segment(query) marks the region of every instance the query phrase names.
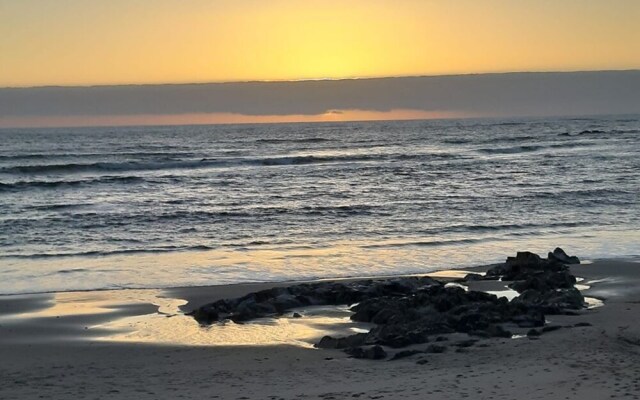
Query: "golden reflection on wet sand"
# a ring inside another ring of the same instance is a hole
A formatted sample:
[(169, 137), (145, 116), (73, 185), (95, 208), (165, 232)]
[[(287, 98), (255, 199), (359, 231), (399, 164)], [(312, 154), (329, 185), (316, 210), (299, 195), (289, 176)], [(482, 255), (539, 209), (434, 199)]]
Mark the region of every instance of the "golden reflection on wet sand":
[(323, 335), (344, 335), (368, 331), (366, 324), (353, 323), (349, 318), (350, 313), (347, 308), (311, 307), (307, 309), (295, 310), (303, 316), (295, 319), (291, 312), (277, 318), (264, 318), (242, 324), (238, 324), (228, 321), (202, 327), (192, 318), (182, 314), (172, 315), (153, 314), (129, 317), (109, 322), (95, 327), (111, 330), (115, 333), (98, 339), (99, 340), (126, 342), (147, 342), (157, 344), (173, 344), (197, 346), (289, 345), (312, 347)]

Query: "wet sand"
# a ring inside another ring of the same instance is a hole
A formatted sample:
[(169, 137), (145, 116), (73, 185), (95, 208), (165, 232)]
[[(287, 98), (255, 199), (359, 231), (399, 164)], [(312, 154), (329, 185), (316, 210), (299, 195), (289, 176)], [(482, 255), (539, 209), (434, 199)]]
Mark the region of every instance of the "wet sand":
[[(460, 353), (450, 350), (441, 354), (418, 355), (395, 361), (356, 360), (339, 351), (313, 349), (300, 342), (288, 341), (300, 328), (276, 331), (271, 345), (207, 345), (199, 339), (222, 335), (220, 330), (206, 331), (196, 328), (199, 338), (194, 338), (193, 330), (175, 328), (193, 321), (179, 313), (179, 308), (188, 309), (222, 297), (232, 297), (275, 285), (271, 284), (252, 284), (158, 290), (87, 292), (0, 297), (0, 399), (48, 399), (166, 399), (187, 398), (214, 399), (341, 399), (345, 398), (428, 399), (577, 399), (640, 399), (640, 263), (616, 260), (605, 260), (571, 268), (574, 275), (585, 278), (585, 295), (605, 299), (605, 306), (583, 311), (577, 316), (554, 316), (549, 323), (565, 327), (545, 334), (538, 339), (486, 339)], [(151, 325), (150, 318), (160, 321), (157, 325), (174, 332), (158, 340), (158, 332), (150, 331), (151, 336), (131, 337), (132, 331)], [(268, 339), (273, 325), (266, 324), (265, 335)], [(134, 341), (113, 341), (124, 336)], [(287, 326), (295, 321), (285, 318), (283, 324)], [(330, 326), (319, 323), (318, 332)], [(314, 315), (305, 315), (301, 320), (312, 320)], [(578, 323), (587, 323), (591, 326), (572, 327)]]

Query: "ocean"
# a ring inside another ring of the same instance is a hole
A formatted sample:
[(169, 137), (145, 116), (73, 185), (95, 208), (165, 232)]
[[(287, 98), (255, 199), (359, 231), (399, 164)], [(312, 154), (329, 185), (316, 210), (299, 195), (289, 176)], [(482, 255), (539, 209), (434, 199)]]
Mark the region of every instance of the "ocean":
[(414, 273), (500, 261), (519, 250), (548, 251), (558, 246), (582, 258), (637, 257), (640, 253), (640, 116), (590, 118), (449, 120), (295, 124), (31, 129), (2, 129), (0, 138), (0, 294), (99, 289), (148, 288)]

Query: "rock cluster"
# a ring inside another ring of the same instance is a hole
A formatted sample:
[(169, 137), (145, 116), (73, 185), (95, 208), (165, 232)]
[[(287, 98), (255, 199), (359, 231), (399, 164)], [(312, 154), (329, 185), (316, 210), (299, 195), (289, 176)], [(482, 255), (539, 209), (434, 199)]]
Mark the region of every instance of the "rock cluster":
[[(509, 287), (521, 294), (510, 301), (484, 292), (468, 291), (458, 286), (447, 286), (443, 283), (427, 277), (405, 277), (389, 279), (301, 284), (252, 293), (237, 299), (222, 300), (200, 307), (191, 314), (203, 325), (226, 319), (241, 322), (261, 317), (277, 315), (298, 307), (314, 305), (353, 305), (351, 320), (376, 324), (368, 333), (360, 333), (340, 338), (324, 336), (316, 346), (320, 348), (342, 349), (355, 358), (381, 359), (387, 357), (383, 346), (397, 348), (429, 342), (440, 335), (459, 332), (479, 337), (512, 337), (508, 327), (533, 328), (544, 327), (545, 315), (572, 313), (584, 306), (584, 298), (574, 286), (576, 280), (566, 265), (579, 263), (578, 257), (571, 257), (558, 247), (544, 259), (534, 253), (522, 252), (489, 269), (485, 275), (471, 274), (461, 281), (494, 280), (510, 281)], [(418, 352), (441, 352), (446, 350), (446, 346), (432, 344), (426, 349)], [(532, 329), (530, 337), (546, 331)]]

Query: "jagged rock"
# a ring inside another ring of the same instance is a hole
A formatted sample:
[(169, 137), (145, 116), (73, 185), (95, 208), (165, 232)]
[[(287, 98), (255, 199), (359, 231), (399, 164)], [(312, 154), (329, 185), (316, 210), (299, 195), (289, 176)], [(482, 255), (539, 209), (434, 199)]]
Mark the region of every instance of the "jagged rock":
[(580, 264), (579, 258), (575, 256), (571, 256), (567, 255), (565, 251), (558, 247), (552, 252), (548, 252), (548, 259), (551, 261), (566, 264)]
[(521, 304), (528, 308), (538, 309), (540, 312), (551, 314), (563, 314), (564, 310), (577, 310), (584, 307), (584, 298), (578, 289), (572, 288), (541, 292), (531, 289), (524, 292), (519, 296), (511, 301), (516, 304)]
[(509, 287), (520, 293), (530, 289), (542, 292), (548, 291), (560, 288), (571, 288), (576, 282), (576, 278), (564, 269), (563, 271), (542, 271), (533, 273), (522, 280), (511, 283)]
[(479, 281), (484, 279), (483, 275), (474, 273), (470, 273), (466, 275), (465, 276), (463, 279), (465, 281)]
[[(484, 338), (499, 337), (508, 338), (513, 335), (502, 326), (507, 323), (513, 323), (523, 328), (542, 328), (543, 333), (555, 328), (545, 327), (545, 314), (560, 314), (575, 313), (584, 307), (584, 297), (574, 286), (576, 281), (565, 264), (579, 260), (569, 256), (561, 249), (557, 248), (545, 259), (532, 252), (518, 252), (515, 257), (509, 257), (505, 263), (493, 266), (484, 277), (478, 274), (467, 274), (466, 281), (494, 279), (513, 282), (509, 286), (519, 292), (519, 296), (510, 301), (502, 297), (444, 284), (427, 277), (407, 277), (388, 279), (308, 283), (259, 291), (236, 299), (221, 300), (201, 306), (191, 314), (199, 323), (208, 324), (227, 319), (242, 322), (261, 317), (281, 315), (295, 308), (312, 305), (353, 305), (351, 320), (376, 324), (370, 331), (339, 338), (325, 336), (317, 343), (317, 348), (342, 349), (354, 357), (373, 359), (385, 358), (386, 354), (381, 346), (397, 348), (426, 343), (436, 335), (435, 341), (447, 340), (443, 335), (458, 332)], [(422, 352), (437, 353), (447, 350), (445, 346), (431, 344)], [(397, 352), (394, 359), (415, 354), (419, 351)], [(531, 329), (528, 336), (534, 340), (539, 329)], [(301, 317), (297, 312), (293, 317)]]

